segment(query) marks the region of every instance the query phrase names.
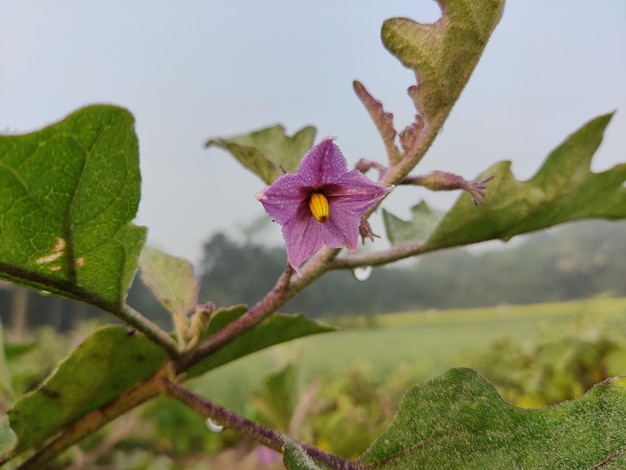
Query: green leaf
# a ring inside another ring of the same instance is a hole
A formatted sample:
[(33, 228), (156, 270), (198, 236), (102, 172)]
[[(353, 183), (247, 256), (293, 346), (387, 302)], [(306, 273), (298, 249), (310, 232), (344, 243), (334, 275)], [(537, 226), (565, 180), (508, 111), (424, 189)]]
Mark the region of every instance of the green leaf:
[(139, 260), (141, 271), (141, 278), (144, 283), (153, 293), (160, 302), (172, 313), (178, 336), (186, 340), (188, 320), (188, 314), (197, 306), (199, 285), (194, 273), (193, 266), (188, 261), (168, 255), (157, 249), (147, 246), (142, 250)]
[(285, 466), (288, 470), (322, 470), (309, 456), (298, 442), (287, 436), (283, 436), (284, 451), (283, 462)]
[(523, 182), (516, 180), (511, 173), (509, 161), (498, 163), (478, 177), (494, 176), (494, 180), (488, 184), (483, 208), (474, 206), (470, 197), (464, 194), (446, 215), (428, 239), (426, 247), (430, 250), (459, 245), (464, 245), (497, 238), (507, 240), (515, 235), (537, 230), (565, 222), (588, 218), (626, 219), (626, 164), (620, 164), (602, 173), (594, 173), (590, 171), (592, 157), (602, 141), (603, 133), (613, 115), (609, 114), (591, 120), (568, 138), (549, 155), (542, 167), (530, 180)]
[(216, 145), (228, 151), (245, 167), (257, 175), (269, 186), (281, 173), (279, 167), (282, 166), (286, 172), (294, 172), (306, 151), (312, 146), (316, 131), (314, 127), (309, 126), (305, 127), (290, 137), (286, 135), (284, 127), (279, 125), (229, 138), (221, 138), (208, 140), (205, 144), (206, 147)]
[(8, 417), (6, 415), (0, 417), (0, 455), (4, 454), (10, 451), (15, 445), (17, 441), (17, 437), (11, 428)]
[(393, 246), (402, 245), (419, 240), (425, 240), (441, 220), (446, 212), (434, 209), (428, 206), (426, 202), (422, 201), (411, 208), (412, 218), (407, 221), (402, 220), (384, 209), (382, 213), (385, 226), (389, 241)]
[(599, 384), (581, 398), (543, 409), (521, 409), (503, 401), (491, 384), (471, 369), (453, 369), (427, 383), (413, 388), (407, 393), (392, 424), (359, 459), (364, 468), (404, 469), (409, 468), (465, 469), (558, 468), (573, 470), (595, 468), (611, 469), (626, 468), (626, 378), (613, 379)]
[(13, 400), (13, 390), (6, 358), (6, 351), (4, 341), (4, 333), (1, 321), (0, 323), (0, 403), (5, 406)]
[(382, 39), (384, 44), (405, 66), (414, 70), (417, 77), (418, 85), (411, 87), (409, 91), (419, 113), (428, 121), (441, 125), (446, 118), (468, 80), (482, 53), (493, 30), (501, 17), (504, 5), (504, 0), (438, 0), (443, 16), (434, 24), (422, 24), (406, 18), (393, 18), (384, 22), (382, 30)]
[(127, 328), (119, 326), (107, 326), (98, 330), (90, 336), (69, 355), (49, 378), (35, 391), (27, 395), (15, 403), (8, 413), (12, 429), (18, 437), (17, 453), (31, 446), (41, 443), (64, 427), (112, 400), (137, 383), (152, 375), (167, 359), (166, 352), (142, 335), (130, 334)]
[(134, 130), (134, 118), (126, 110), (112, 106), (98, 105), (80, 109), (61, 121), (36, 132), (19, 136), (0, 136), (0, 278), (97, 305), (106, 310), (115, 311), (122, 305), (136, 269), (138, 256), (145, 239), (145, 229), (129, 223), (135, 217), (140, 197), (140, 181), (137, 140)]
[[(206, 358), (190, 369), (187, 374), (189, 378), (197, 376), (241, 357), (272, 346), (301, 337), (326, 332), (335, 331), (336, 328), (313, 321), (302, 315), (274, 314), (251, 329), (241, 334), (231, 342)], [(218, 310), (213, 316), (205, 337), (217, 332), (240, 317), (248, 311), (246, 306), (240, 305)]]
[(297, 370), (295, 366), (290, 363), (278, 371), (272, 374), (265, 379), (262, 389), (253, 393), (250, 399), (250, 404), (254, 407), (255, 411), (263, 417), (265, 423), (269, 424), (272, 428), (280, 430), (284, 432), (288, 432), (294, 409), (297, 402), (299, 393), (297, 385)]

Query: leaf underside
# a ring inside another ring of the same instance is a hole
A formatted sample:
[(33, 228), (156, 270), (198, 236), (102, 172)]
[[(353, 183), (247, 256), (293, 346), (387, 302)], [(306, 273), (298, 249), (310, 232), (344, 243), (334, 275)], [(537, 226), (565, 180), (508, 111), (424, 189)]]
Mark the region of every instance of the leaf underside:
[(582, 469), (596, 468), (611, 469), (625, 468), (626, 458), (626, 378), (611, 379), (600, 384), (578, 399), (542, 409), (522, 409), (503, 401), (489, 382), (470, 369), (451, 369), (439, 377), (412, 389), (407, 393), (392, 424), (359, 459), (364, 468), (404, 469), (408, 468), (469, 469), (553, 468)]
[(411, 208), (411, 218), (408, 222), (397, 217), (385, 209), (382, 210), (382, 215), (389, 241), (394, 246), (403, 245), (418, 240), (423, 240), (427, 238), (444, 216), (445, 212), (429, 207), (426, 202), (422, 201)]
[(418, 85), (410, 88), (409, 92), (420, 115), (433, 126), (440, 127), (460, 95), (476, 65), (494, 29), (501, 17), (504, 6), (504, 0), (438, 0), (442, 13), (440, 19), (431, 24), (423, 24), (407, 18), (392, 18), (384, 22), (381, 35), (385, 47), (407, 67), (415, 72)]
[(316, 131), (314, 127), (308, 126), (298, 131), (291, 137), (286, 135), (284, 127), (277, 125), (246, 134), (227, 138), (210, 139), (205, 143), (205, 147), (218, 146), (228, 151), (245, 167), (261, 178), (269, 186), (281, 173), (280, 167), (289, 172), (295, 171), (302, 157), (313, 144)]
[(141, 271), (141, 278), (144, 283), (161, 303), (172, 315), (177, 335), (186, 340), (189, 313), (193, 311), (198, 302), (199, 285), (194, 273), (193, 266), (189, 261), (169, 255), (153, 247), (145, 246), (139, 258), (139, 264)]

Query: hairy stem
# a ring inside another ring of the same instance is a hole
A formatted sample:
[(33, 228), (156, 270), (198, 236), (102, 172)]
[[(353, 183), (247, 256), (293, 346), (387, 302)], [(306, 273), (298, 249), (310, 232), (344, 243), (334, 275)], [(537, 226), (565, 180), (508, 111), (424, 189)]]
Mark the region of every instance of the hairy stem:
[(431, 251), (433, 251), (422, 241), (375, 252), (350, 256), (346, 257), (337, 258), (329, 262), (328, 266), (328, 270), (353, 269), (366, 266), (379, 266), (387, 264)]
[[(213, 420), (224, 426), (232, 429), (253, 439), (258, 442), (279, 452), (284, 452), (284, 435), (272, 429), (245, 418), (203, 398), (193, 393), (172, 380), (162, 379), (165, 390), (169, 395), (185, 404), (204, 416)], [(347, 470), (357, 470), (361, 468), (358, 464), (320, 450), (307, 444), (299, 443), (308, 455), (315, 460), (332, 469)]]
[(270, 292), (245, 314), (206, 339), (188, 354), (182, 357), (176, 364), (177, 372), (184, 372), (204, 358), (221, 348), (240, 335), (258, 324), (274, 312), (290, 298), (290, 279), (294, 269), (288, 265)]
[(227, 344), (246, 331), (252, 328), (264, 320), (324, 273), (328, 270), (328, 263), (337, 256), (340, 250), (323, 248), (302, 267), (301, 276), (296, 276), (292, 267), (288, 265), (273, 288), (245, 314), (238, 319), (204, 340), (199, 346), (176, 362), (176, 369), (179, 374), (186, 371), (206, 357)]
[(163, 348), (171, 358), (175, 359), (180, 356), (180, 351), (178, 345), (171, 336), (157, 325), (126, 304), (123, 308), (114, 313), (117, 317), (145, 335), (149, 339)]

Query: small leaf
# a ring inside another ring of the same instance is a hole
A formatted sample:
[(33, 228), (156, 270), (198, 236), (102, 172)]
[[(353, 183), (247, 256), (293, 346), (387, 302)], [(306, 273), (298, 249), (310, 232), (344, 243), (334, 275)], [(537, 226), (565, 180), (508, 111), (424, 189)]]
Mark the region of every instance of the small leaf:
[(121, 308), (137, 266), (137, 259), (145, 238), (145, 229), (129, 223), (135, 217), (140, 197), (140, 180), (137, 139), (134, 130), (134, 118), (126, 110), (112, 106), (97, 105), (80, 109), (59, 122), (36, 132), (19, 136), (0, 136), (0, 278), (90, 303), (112, 312)]
[(7, 362), (6, 351), (4, 341), (4, 330), (0, 321), (0, 404), (5, 406), (13, 400), (13, 390)]
[(441, 220), (446, 213), (429, 207), (424, 201), (422, 201), (411, 208), (412, 217), (409, 221), (405, 221), (397, 217), (384, 209), (382, 213), (386, 231), (390, 242), (393, 246), (402, 245), (419, 240), (425, 240)]
[(392, 424), (359, 459), (364, 468), (403, 469), (407, 468), (472, 469), (550, 468), (577, 469), (601, 468), (612, 469), (624, 468), (626, 458), (626, 378), (612, 379), (599, 384), (581, 398), (543, 409), (521, 409), (503, 401), (491, 384), (471, 369), (453, 369), (427, 383), (413, 388), (407, 393)]
[(244, 166), (261, 178), (268, 186), (281, 174), (279, 166), (283, 167), (287, 172), (294, 172), (304, 154), (312, 146), (316, 131), (314, 127), (309, 126), (302, 129), (290, 137), (286, 135), (284, 127), (279, 125), (252, 132), (248, 134), (227, 138), (209, 139), (204, 146), (216, 145), (228, 151)]
[(98, 330), (90, 336), (65, 359), (51, 376), (35, 391), (18, 400), (8, 412), (11, 426), (18, 438), (18, 444), (14, 452), (18, 453), (33, 445), (41, 443), (64, 427), (112, 400), (137, 383), (152, 375), (167, 359), (166, 352), (142, 335), (129, 334), (127, 328), (116, 326), (107, 326)]
[(287, 436), (283, 436), (284, 451), (283, 462), (288, 470), (322, 470), (309, 456), (298, 442)]
[(263, 417), (265, 423), (269, 424), (272, 428), (280, 430), (284, 432), (288, 432), (294, 409), (298, 400), (297, 373), (297, 369), (293, 364), (289, 363), (280, 370), (268, 376), (264, 381), (262, 389), (253, 393), (250, 399), (250, 404), (254, 407), (255, 411)]
[(384, 111), (382, 103), (374, 98), (360, 82), (354, 80), (353, 87), (355, 92), (368, 111), (382, 138), (385, 146), (389, 161), (392, 166), (398, 163), (401, 159), (401, 155), (400, 151), (395, 144), (395, 140), (397, 133), (393, 124), (393, 114)]
[(11, 428), (8, 417), (6, 416), (0, 416), (0, 456), (4, 455), (11, 451), (14, 447), (17, 442), (17, 437)]
[(549, 155), (542, 167), (530, 180), (521, 183), (511, 175), (509, 162), (502, 162), (483, 173), (482, 177), (494, 176), (487, 189), (484, 207), (476, 208), (468, 195), (462, 195), (452, 209), (448, 212), (427, 241), (427, 249), (431, 250), (460, 245), (464, 245), (497, 238), (507, 240), (515, 235), (537, 230), (570, 221), (588, 218), (598, 218), (615, 219), (626, 218), (626, 164), (620, 164), (602, 173), (591, 173), (590, 168), (592, 157), (602, 141), (603, 133), (613, 115), (609, 114), (594, 119), (570, 136)]
[(188, 314), (197, 306), (199, 285), (194, 273), (193, 266), (188, 261), (168, 255), (157, 249), (147, 246), (142, 250), (139, 260), (141, 271), (141, 278), (144, 283), (153, 293), (160, 302), (172, 313), (178, 336), (186, 341), (188, 321)]
[[(273, 314), (253, 328), (240, 335), (227, 345), (218, 350), (190, 369), (187, 374), (189, 378), (197, 376), (241, 357), (272, 346), (301, 337), (326, 332), (335, 331), (335, 328), (311, 320), (302, 315)], [(206, 336), (213, 334), (234, 321), (247, 312), (246, 306), (241, 305), (218, 310), (213, 316), (209, 325)]]
[(442, 11), (441, 19), (432, 24), (422, 24), (406, 18), (393, 18), (384, 22), (382, 30), (382, 39), (384, 44), (405, 66), (414, 70), (418, 85), (408, 89), (418, 111), (424, 118), (436, 125), (441, 125), (462, 91), (477, 63), (491, 34), (501, 17), (504, 4), (504, 0), (438, 0)]

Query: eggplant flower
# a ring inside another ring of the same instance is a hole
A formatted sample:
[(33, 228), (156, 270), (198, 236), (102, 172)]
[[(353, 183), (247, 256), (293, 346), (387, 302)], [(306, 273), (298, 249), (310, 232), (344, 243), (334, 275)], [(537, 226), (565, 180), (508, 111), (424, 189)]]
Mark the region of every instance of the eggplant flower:
[(365, 213), (379, 202), (391, 190), (370, 180), (358, 170), (348, 171), (346, 160), (331, 138), (326, 138), (309, 150), (302, 159), (295, 173), (286, 173), (277, 178), (271, 185), (257, 194), (257, 198), (274, 221), (281, 225), (289, 263), (300, 274), (300, 265), (324, 245), (331, 248), (347, 248), (355, 254), (362, 219)]

